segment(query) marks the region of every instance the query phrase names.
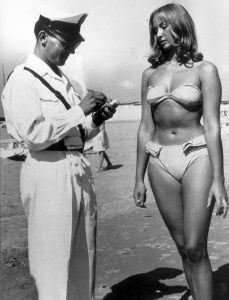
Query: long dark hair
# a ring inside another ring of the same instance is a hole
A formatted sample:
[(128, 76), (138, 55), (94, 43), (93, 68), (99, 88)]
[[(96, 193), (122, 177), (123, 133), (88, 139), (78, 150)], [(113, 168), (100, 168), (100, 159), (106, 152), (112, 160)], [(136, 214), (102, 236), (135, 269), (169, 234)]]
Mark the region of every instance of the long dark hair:
[(177, 37), (179, 42), (176, 53), (178, 62), (187, 66), (192, 66), (193, 62), (201, 61), (203, 58), (203, 54), (198, 52), (198, 47), (194, 23), (191, 17), (187, 11), (182, 5), (173, 3), (169, 3), (161, 7), (156, 10), (151, 14), (149, 22), (150, 36), (150, 44), (152, 48), (152, 52), (148, 59), (154, 68), (162, 64), (166, 61), (165, 55), (159, 45), (154, 30), (154, 24), (155, 20), (166, 21), (171, 27), (173, 31)]

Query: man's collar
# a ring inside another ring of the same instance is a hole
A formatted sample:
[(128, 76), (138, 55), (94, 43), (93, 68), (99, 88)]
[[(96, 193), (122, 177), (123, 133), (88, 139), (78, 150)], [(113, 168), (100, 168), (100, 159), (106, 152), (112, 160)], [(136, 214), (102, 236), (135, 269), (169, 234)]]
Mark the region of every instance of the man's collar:
[[(48, 64), (47, 64), (41, 59), (37, 56), (33, 54), (30, 54), (25, 64), (26, 67), (30, 68), (43, 77), (43, 76), (47, 74), (52, 77), (57, 79), (61, 80), (61, 77), (56, 74), (49, 66)], [(62, 74), (62, 72), (59, 68), (60, 74)]]

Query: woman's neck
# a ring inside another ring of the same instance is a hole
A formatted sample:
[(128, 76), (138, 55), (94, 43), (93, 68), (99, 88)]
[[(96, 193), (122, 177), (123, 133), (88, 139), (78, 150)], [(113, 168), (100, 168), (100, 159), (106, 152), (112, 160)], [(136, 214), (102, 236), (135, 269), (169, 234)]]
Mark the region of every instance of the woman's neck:
[(171, 51), (166, 51), (164, 54), (165, 60), (164, 64), (166, 64), (173, 65), (178, 63), (177, 58), (176, 50), (178, 49), (173, 48), (175, 49), (169, 50)]

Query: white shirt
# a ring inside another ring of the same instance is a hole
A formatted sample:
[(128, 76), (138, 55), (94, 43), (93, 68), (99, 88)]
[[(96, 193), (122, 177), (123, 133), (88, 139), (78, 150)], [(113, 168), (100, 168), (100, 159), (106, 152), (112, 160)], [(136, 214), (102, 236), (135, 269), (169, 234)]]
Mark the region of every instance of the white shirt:
[[(83, 111), (79, 105), (80, 97), (74, 89), (72, 85), (65, 75), (61, 72), (62, 77), (58, 76), (47, 64), (35, 55), (30, 55), (25, 64), (17, 66), (11, 75), (2, 93), (2, 101), (8, 133), (19, 142), (24, 142), (27, 147), (31, 150), (41, 150), (46, 148), (64, 138), (65, 145), (73, 149), (79, 135), (79, 129), (75, 126), (82, 124), (85, 129), (86, 139), (92, 138), (99, 132), (99, 128), (96, 128), (90, 116), (86, 117)], [(37, 78), (28, 71), (23, 69), (25, 66), (33, 70), (46, 80), (52, 87), (60, 92), (71, 106), (68, 111), (59, 99)]]

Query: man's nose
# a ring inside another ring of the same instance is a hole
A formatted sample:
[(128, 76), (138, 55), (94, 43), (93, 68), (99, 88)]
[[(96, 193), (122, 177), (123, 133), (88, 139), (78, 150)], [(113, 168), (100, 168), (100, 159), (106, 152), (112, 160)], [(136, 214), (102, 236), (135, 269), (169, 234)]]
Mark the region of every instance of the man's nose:
[(75, 48), (73, 48), (70, 50), (70, 54), (75, 54)]
[(67, 52), (70, 54), (75, 54), (75, 48), (73, 47), (69, 47), (71, 48), (67, 49)]

